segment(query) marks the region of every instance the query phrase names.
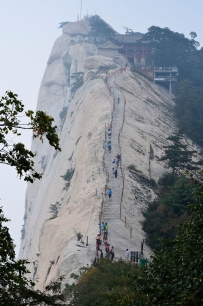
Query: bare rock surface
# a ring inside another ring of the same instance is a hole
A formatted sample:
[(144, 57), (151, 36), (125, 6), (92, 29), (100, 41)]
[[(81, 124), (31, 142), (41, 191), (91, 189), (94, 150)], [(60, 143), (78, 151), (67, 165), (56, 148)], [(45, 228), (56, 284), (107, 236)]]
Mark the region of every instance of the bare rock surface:
[[(33, 279), (39, 278), (36, 288), (41, 289), (60, 275), (65, 275), (64, 284), (70, 280), (70, 273), (77, 272), (80, 267), (90, 265), (95, 258), (95, 238), (99, 230), (99, 223), (101, 219), (109, 224), (109, 233), (108, 242), (114, 246), (116, 258), (124, 258), (126, 247), (132, 251), (140, 251), (141, 241), (145, 238), (145, 234), (142, 230), (142, 212), (148, 203), (156, 197), (150, 183), (150, 179), (158, 180), (165, 171), (164, 164), (157, 161), (163, 152), (163, 146), (167, 144), (166, 138), (176, 130), (176, 126), (172, 116), (173, 103), (166, 91), (137, 74), (133, 74), (128, 70), (121, 72), (120, 65), (116, 66), (112, 59), (105, 57), (97, 56), (97, 48), (90, 42), (76, 42), (73, 36), (79, 32), (83, 33), (83, 28), (88, 29), (88, 25), (79, 22), (72, 24), (68, 24), (64, 27), (62, 36), (57, 39), (50, 56), (40, 89), (37, 108), (42, 110), (53, 116), (57, 124), (62, 152), (55, 152), (46, 141), (43, 145), (35, 140), (32, 144), (32, 150), (39, 152), (35, 159), (36, 170), (43, 173), (43, 178), (33, 184), (29, 184), (26, 192), (25, 215), (25, 222), (22, 232), (22, 239), (19, 257), (27, 259), (31, 262), (29, 268)], [(112, 160), (117, 153), (121, 153), (121, 164), (118, 169), (118, 178), (112, 177)], [(78, 83), (78, 88), (73, 92), (73, 75), (78, 72), (84, 73), (84, 83)], [(110, 154), (106, 148), (107, 128), (112, 123), (112, 149)], [(114, 192), (110, 201), (106, 193), (109, 187)], [(144, 244), (144, 256), (149, 257), (150, 251)], [(99, 67), (108, 66), (108, 75)], [(55, 206), (56, 211), (50, 211), (50, 204)], [(78, 241), (80, 234), (82, 239)]]

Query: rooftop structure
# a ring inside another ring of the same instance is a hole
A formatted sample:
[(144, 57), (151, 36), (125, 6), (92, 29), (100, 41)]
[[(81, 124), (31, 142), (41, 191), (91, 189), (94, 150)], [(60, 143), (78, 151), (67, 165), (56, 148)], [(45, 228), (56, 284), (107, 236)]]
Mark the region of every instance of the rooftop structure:
[(177, 82), (178, 71), (177, 67), (154, 67), (154, 73), (153, 71), (154, 79), (153, 77), (154, 83), (161, 84), (168, 88), (170, 94), (174, 92), (175, 83)]
[(137, 66), (144, 66), (146, 61), (147, 56), (151, 53), (151, 49), (147, 43), (147, 42), (140, 40), (143, 38), (144, 34), (140, 33), (137, 32), (137, 33), (130, 34), (132, 33), (124, 34), (116, 34), (115, 37), (115, 43), (119, 45), (121, 48), (119, 49), (119, 53), (123, 54), (128, 60), (131, 63), (136, 65)]

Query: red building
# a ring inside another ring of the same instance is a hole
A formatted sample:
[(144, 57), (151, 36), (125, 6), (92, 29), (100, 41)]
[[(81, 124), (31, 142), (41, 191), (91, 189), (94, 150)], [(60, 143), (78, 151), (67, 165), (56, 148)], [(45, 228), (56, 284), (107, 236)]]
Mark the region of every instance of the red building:
[(115, 37), (115, 43), (119, 45), (120, 46), (119, 51), (119, 53), (123, 54), (131, 63), (136, 65), (139, 66), (144, 66), (146, 61), (146, 59), (151, 52), (151, 48), (149, 46), (147, 42), (141, 41), (143, 34), (139, 33), (134, 33), (136, 34), (116, 34)]

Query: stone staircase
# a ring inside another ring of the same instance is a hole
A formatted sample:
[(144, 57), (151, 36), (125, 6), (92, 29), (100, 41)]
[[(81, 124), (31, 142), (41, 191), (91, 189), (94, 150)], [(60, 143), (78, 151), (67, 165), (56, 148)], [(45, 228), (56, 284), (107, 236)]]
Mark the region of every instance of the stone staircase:
[[(108, 223), (109, 227), (109, 240), (111, 244), (116, 238), (116, 229), (119, 225), (119, 229), (124, 228), (124, 222), (120, 220), (120, 206), (122, 190), (123, 183), (123, 179), (121, 173), (121, 168), (119, 164), (118, 171), (118, 178), (112, 177), (112, 168), (116, 166), (112, 161), (116, 154), (120, 153), (118, 138), (122, 125), (124, 113), (124, 100), (120, 93), (119, 89), (117, 89), (114, 83), (116, 75), (112, 75), (108, 80), (109, 85), (111, 94), (114, 99), (114, 105), (112, 125), (111, 145), (112, 149), (110, 154), (108, 151), (105, 158), (105, 166), (109, 174), (109, 180), (107, 186), (112, 189), (112, 196), (110, 200), (107, 194), (103, 209), (103, 221)], [(117, 102), (119, 97), (119, 103)]]

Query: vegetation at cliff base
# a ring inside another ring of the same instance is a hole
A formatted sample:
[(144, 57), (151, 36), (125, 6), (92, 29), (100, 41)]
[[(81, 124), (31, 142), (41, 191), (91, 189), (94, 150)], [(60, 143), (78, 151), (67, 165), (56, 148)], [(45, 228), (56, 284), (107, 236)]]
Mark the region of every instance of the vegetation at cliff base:
[(35, 306), (40, 305), (66, 305), (64, 296), (61, 292), (61, 282), (64, 277), (60, 277), (58, 281), (52, 283), (45, 288), (44, 292), (36, 291), (35, 292), (34, 287), (35, 283), (26, 276), (29, 272), (26, 267), (28, 260), (16, 260), (15, 257), (14, 244), (8, 229), (4, 224), (10, 220), (5, 218), (1, 207), (0, 210), (0, 305), (9, 306), (23, 305), (21, 306), (31, 305)]
[(153, 249), (160, 250), (161, 247), (160, 242), (160, 238), (166, 238), (170, 240), (174, 240), (177, 233), (177, 228), (180, 223), (188, 221), (190, 218), (190, 213), (188, 209), (188, 205), (194, 202), (194, 187), (190, 180), (182, 176), (174, 178), (172, 174), (166, 174), (163, 178), (159, 180), (159, 186), (160, 190), (159, 197), (151, 203), (149, 205), (147, 209), (143, 214), (145, 218), (143, 222), (143, 229), (147, 235), (146, 243)]
[(72, 285), (66, 285), (64, 292), (65, 296), (66, 296), (72, 300), (70, 305), (79, 306), (92, 306), (101, 305), (105, 306), (112, 305), (134, 305), (134, 301), (139, 297), (140, 302), (142, 299), (142, 294), (134, 288), (135, 280), (140, 276), (142, 272), (137, 265), (129, 262), (125, 262), (121, 260), (113, 262), (108, 259), (103, 258), (89, 268), (85, 268), (81, 269), (81, 276), (73, 275), (73, 277), (78, 281)]
[(194, 156), (198, 153), (193, 150), (188, 150), (188, 146), (184, 142), (184, 138), (182, 132), (178, 131), (166, 139), (170, 141), (170, 145), (164, 146), (165, 151), (163, 155), (158, 161), (166, 161), (166, 167), (170, 169), (171, 173), (166, 174), (158, 180), (158, 197), (153, 202), (148, 205), (147, 209), (143, 213), (145, 219), (143, 222), (143, 228), (147, 235), (147, 244), (153, 249), (160, 249), (160, 244), (159, 242), (160, 238), (166, 238), (170, 240), (174, 239), (177, 233), (177, 227), (182, 222), (188, 221), (190, 217), (190, 213), (188, 210), (188, 205), (194, 202), (194, 194), (195, 188), (193, 183), (189, 178), (185, 177), (184, 169), (193, 170), (198, 170), (200, 162), (194, 162)]
[(193, 178), (193, 183), (198, 187), (194, 189), (194, 193), (193, 203), (190, 207), (190, 220), (180, 225), (174, 239), (170, 241), (166, 239), (162, 239), (160, 252), (155, 252), (145, 268), (140, 269), (137, 265), (122, 261), (112, 262), (105, 259), (101, 260), (88, 269), (84, 267), (84, 272), (78, 277), (74, 275), (78, 282), (73, 285), (67, 285), (64, 294), (71, 299), (70, 305), (75, 306), (95, 306), (99, 305), (110, 306), (158, 306), (156, 305), (165, 306), (169, 305), (178, 306), (191, 306), (202, 305), (203, 295), (202, 277), (203, 273), (203, 225), (203, 184)]

